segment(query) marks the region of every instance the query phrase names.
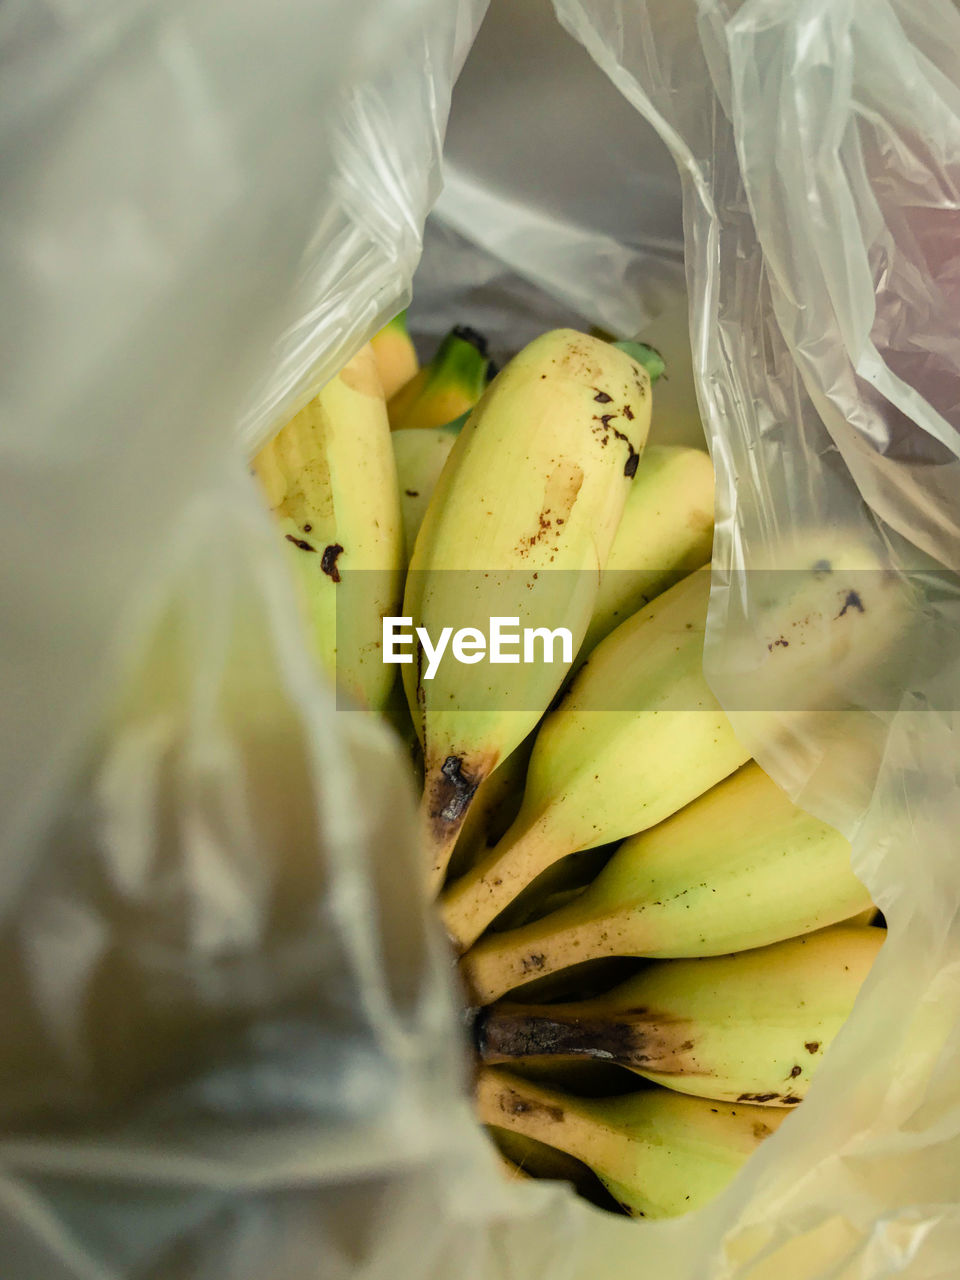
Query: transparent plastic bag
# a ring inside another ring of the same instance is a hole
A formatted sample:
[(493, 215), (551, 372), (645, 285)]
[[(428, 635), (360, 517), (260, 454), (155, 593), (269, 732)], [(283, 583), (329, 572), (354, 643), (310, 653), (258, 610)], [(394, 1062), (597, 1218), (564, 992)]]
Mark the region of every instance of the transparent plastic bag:
[[(668, 1280), (863, 1280), (952, 1276), (960, 1246), (960, 996), (955, 578), (960, 342), (955, 333), (960, 19), (947, 0), (670, 5), (556, 0), (557, 15), (671, 147), (683, 179), (693, 367), (719, 483), (708, 674), (759, 760), (795, 797), (852, 836), (855, 867), (888, 917), (889, 942), (804, 1104), (715, 1203), (683, 1220), (643, 1225), (598, 1214), (560, 1187), (503, 1185), (469, 1116), (455, 1002), (436, 929), (415, 893), (411, 788), (392, 742), (360, 717), (337, 714), (304, 653), (279, 553), (244, 471), (244, 451), (301, 402), (407, 296), (437, 169), (450, 89), (484, 6), (257, 3), (68, 7), (14, 3), (0, 13), (4, 217), (0, 238), (9, 360), (3, 395), (3, 876), (0, 882), (5, 1034), (0, 1040), (0, 1274), (15, 1280), (211, 1277), (634, 1277)], [(757, 616), (754, 571), (789, 567), (795, 536), (815, 525), (837, 528), (892, 564), (920, 601), (894, 685), (881, 670), (856, 707), (830, 716), (755, 716), (742, 694)], [(662, 290), (640, 298), (630, 245), (611, 244), (604, 311), (595, 313), (568, 236), (536, 264), (537, 281), (595, 322), (665, 305), (677, 264), (662, 264)], [(468, 200), (455, 231), (470, 237)]]

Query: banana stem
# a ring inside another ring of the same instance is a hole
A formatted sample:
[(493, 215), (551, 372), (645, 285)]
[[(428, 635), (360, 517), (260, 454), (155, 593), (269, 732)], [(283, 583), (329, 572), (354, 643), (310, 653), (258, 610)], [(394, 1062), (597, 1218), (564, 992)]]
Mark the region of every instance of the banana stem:
[(586, 1058), (615, 1063), (631, 1069), (673, 1072), (681, 1069), (679, 1047), (687, 1035), (685, 1022), (670, 1028), (642, 1010), (603, 1017), (582, 1009), (578, 1003), (560, 1006), (532, 1006), (506, 1005), (486, 1010), (477, 1020), (475, 1031), (478, 1054), (485, 1063), (505, 1063), (528, 1057)]

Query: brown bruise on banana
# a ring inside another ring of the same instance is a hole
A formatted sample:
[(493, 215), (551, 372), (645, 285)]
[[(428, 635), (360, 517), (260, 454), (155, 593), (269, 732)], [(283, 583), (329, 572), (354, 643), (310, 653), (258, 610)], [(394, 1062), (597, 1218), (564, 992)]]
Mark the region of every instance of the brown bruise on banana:
[[(492, 756), (485, 756), (471, 764), (465, 754), (452, 753), (445, 757), (439, 768), (430, 769), (425, 781), (424, 802), (434, 847), (440, 853), (450, 848), (460, 830), (471, 802), (480, 784), (491, 771), (497, 759)], [(441, 872), (443, 868), (435, 864), (434, 871)]]
[[(625, 444), (627, 448), (627, 456), (624, 466), (624, 476), (631, 479), (635, 476), (640, 460), (640, 453), (634, 446), (627, 434), (612, 425), (614, 419), (621, 416), (632, 422), (635, 416), (632, 408), (629, 403), (630, 387), (625, 387), (624, 392), (624, 402), (619, 412), (611, 411), (593, 415), (591, 429), (600, 442), (602, 447), (606, 447), (612, 438)], [(635, 394), (641, 399), (645, 399), (649, 390), (649, 381), (645, 371), (634, 370)], [(593, 400), (597, 403), (606, 406), (614, 403), (614, 398), (610, 392), (600, 387), (594, 386)]]
[(548, 474), (545, 485), (543, 504), (537, 518), (537, 524), (532, 533), (521, 538), (516, 550), (520, 556), (526, 556), (532, 548), (552, 537), (559, 541), (573, 509), (583, 483), (584, 475), (582, 468), (570, 460), (561, 458), (556, 463), (553, 471)]
[[(852, 611), (862, 615), (868, 612), (859, 591), (849, 588), (842, 588), (838, 594), (837, 605), (838, 610), (830, 620), (839, 621)], [(825, 620), (823, 612), (815, 608), (801, 618), (791, 620), (790, 627), (798, 631), (800, 637), (798, 642), (802, 646), (805, 642), (803, 636), (805, 630), (821, 623)], [(814, 579), (818, 581), (824, 580), (835, 572), (830, 560), (820, 559), (810, 566), (810, 571)], [(766, 643), (767, 652), (772, 653), (790, 647), (790, 641), (782, 634)]]
[(445, 823), (459, 821), (465, 814), (468, 806), (479, 785), (480, 778), (472, 778), (463, 771), (464, 756), (450, 755), (444, 761), (439, 771), (440, 777), (434, 781), (431, 814)]
[(640, 1009), (625, 1011), (615, 1018), (585, 1018), (555, 1008), (548, 1013), (535, 1006), (503, 1005), (480, 1012), (475, 1023), (475, 1039), (480, 1059), (491, 1064), (531, 1057), (585, 1058), (608, 1062), (629, 1068), (679, 1075), (711, 1075), (699, 1067), (695, 1054), (695, 1041), (690, 1036), (690, 1022)]
[(304, 539), (299, 538), (289, 533), (284, 535), (285, 539), (301, 550), (307, 552), (316, 552), (316, 548)]
[[(605, 387), (597, 385), (601, 372), (582, 345), (576, 342), (572, 342), (559, 362), (558, 373), (566, 374), (588, 385), (593, 393), (592, 399), (595, 403), (605, 406), (614, 403), (616, 397)], [(627, 456), (624, 466), (624, 475), (631, 480), (637, 471), (640, 454), (626, 434), (611, 425), (613, 419), (622, 415), (614, 412), (593, 415), (591, 431), (600, 439), (601, 446), (607, 446), (612, 437), (627, 445)], [(633, 388), (628, 385), (623, 386), (623, 402), (621, 414), (631, 422), (635, 415), (629, 403), (632, 394), (643, 401), (648, 396), (650, 388), (649, 377), (645, 370), (636, 365), (632, 370)]]
[(624, 467), (624, 476), (632, 479), (636, 473), (638, 467), (640, 455), (627, 435), (611, 425), (613, 419), (620, 415), (611, 412), (599, 415), (594, 415), (593, 421), (601, 425), (592, 427), (593, 433), (599, 437), (601, 446), (607, 446), (611, 436), (627, 445), (628, 454)]
[[(504, 974), (509, 973), (510, 980), (501, 986), (498, 995), (535, 976), (553, 973), (578, 960), (572, 951), (579, 950), (585, 937), (590, 948), (590, 959), (597, 959), (634, 954), (621, 940), (618, 920), (603, 920), (601, 928), (591, 927), (583, 935), (580, 930), (574, 930), (573, 936), (553, 940), (554, 946), (542, 943), (536, 951), (522, 951), (516, 955), (504, 957)], [(466, 952), (461, 963), (465, 968), (462, 976), (468, 991), (477, 997), (477, 1004), (488, 1004), (490, 999), (480, 998), (479, 984), (475, 984), (469, 970), (470, 950), (461, 946), (461, 952)], [(481, 882), (492, 894), (494, 887), (484, 878)]]
[(334, 543), (325, 547), (321, 557), (320, 567), (323, 573), (331, 578), (334, 583), (338, 583), (342, 580), (337, 564), (338, 559), (344, 548), (340, 543)]
[(518, 1116), (536, 1114), (553, 1122), (560, 1123), (564, 1122), (565, 1114), (562, 1107), (555, 1105), (543, 1103), (529, 1097), (525, 1097), (513, 1089), (505, 1088), (498, 1093), (497, 1103), (499, 1110), (506, 1116)]
[(801, 1097), (793, 1094), (781, 1094), (775, 1091), (759, 1093), (741, 1093), (735, 1101), (753, 1103), (763, 1105), (790, 1106), (798, 1104), (802, 1101)]
[(865, 609), (861, 599), (859, 593), (853, 590), (849, 590), (846, 595), (844, 603), (837, 616), (838, 619), (843, 617), (851, 607), (861, 613), (865, 613)]

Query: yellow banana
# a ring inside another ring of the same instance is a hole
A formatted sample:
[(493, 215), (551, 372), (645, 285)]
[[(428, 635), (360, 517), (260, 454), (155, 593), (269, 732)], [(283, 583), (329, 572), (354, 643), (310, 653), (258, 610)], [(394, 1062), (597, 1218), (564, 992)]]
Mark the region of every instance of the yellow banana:
[(572, 903), (529, 925), (482, 939), (461, 961), (464, 979), (475, 1003), (486, 1004), (527, 981), (590, 959), (609, 956), (676, 958), (718, 955), (765, 945), (843, 921), (870, 904), (869, 894), (851, 871), (849, 843), (839, 832), (794, 805), (755, 763), (751, 763), (664, 822), (624, 842), (591, 885)]
[(614, 631), (598, 645), (557, 708), (544, 721), (535, 740), (520, 814), (498, 845), (446, 891), (441, 909), (448, 934), (465, 950), (525, 886), (550, 865), (573, 852), (613, 841), (659, 823), (734, 771), (749, 759), (702, 675), (702, 652), (710, 579), (709, 571), (699, 571), (682, 580)]
[(425, 784), (422, 814), (431, 888), (438, 888), (475, 789), (533, 728), (563, 679), (589, 623), (599, 582), (648, 430), (651, 388), (646, 371), (617, 349), (570, 330), (558, 330), (536, 339), (506, 366), (490, 386), (459, 435), (438, 482), (419, 533), (409, 569), (403, 614), (436, 641), (442, 628), (489, 627), (494, 616), (518, 620), (519, 630), (561, 626), (568, 629), (572, 649), (558, 661), (520, 664), (517, 651), (511, 665), (443, 663), (431, 672), (420, 644), (415, 661), (403, 667), (404, 685), (424, 744)]
[(402, 534), (396, 473), (384, 399), (372, 350), (368, 344), (259, 453), (251, 464), (277, 520), (291, 558), (318, 658), (342, 689), (366, 707), (382, 709), (394, 684), (395, 668), (381, 662), (382, 614), (395, 614), (402, 589)]
[(604, 572), (592, 618), (578, 658), (579, 663), (612, 630), (677, 581), (709, 561), (713, 535), (713, 469), (709, 456), (701, 450), (680, 447), (647, 445), (638, 468)]
[(551, 1005), (497, 1004), (482, 1013), (475, 1029), (481, 1059), (489, 1063), (508, 1062), (517, 1058), (590, 1059), (623, 1066), (661, 1085), (701, 1097), (776, 1106), (794, 1105), (804, 1097), (821, 1058), (846, 1019), (884, 939), (884, 930), (843, 924), (802, 937), (730, 955), (655, 963), (613, 990), (588, 1000)]
[(891, 570), (881, 554), (857, 536), (833, 529), (808, 531), (789, 543), (757, 549), (749, 572), (750, 618), (742, 621), (738, 616), (745, 580), (723, 583), (731, 603), (727, 625), (738, 635), (720, 677), (724, 683), (733, 677), (730, 706), (749, 722), (759, 716), (758, 732), (769, 731), (770, 710), (800, 726), (802, 718), (819, 711), (813, 723), (825, 723), (822, 711), (849, 715), (851, 706), (870, 707), (878, 687), (878, 671), (889, 688), (902, 673), (884, 670), (884, 663), (903, 649), (895, 642), (917, 618), (917, 601), (909, 580)]
[(701, 1207), (722, 1191), (764, 1138), (770, 1135), (790, 1112), (745, 1104), (725, 1104), (655, 1088), (613, 1097), (585, 1099), (523, 1080), (499, 1068), (485, 1067), (477, 1074), (476, 1107), (482, 1123), (522, 1134), (572, 1155), (592, 1169), (623, 1208), (633, 1216), (659, 1218), (677, 1215)]
[(387, 401), (417, 374), (419, 367), (417, 353), (407, 328), (405, 311), (401, 311), (370, 340), (384, 395)]
[(442, 427), (474, 407), (488, 382), (489, 363), (486, 340), (474, 330), (458, 325), (445, 337), (433, 359), (389, 399), (388, 412), (392, 429), (421, 429)]

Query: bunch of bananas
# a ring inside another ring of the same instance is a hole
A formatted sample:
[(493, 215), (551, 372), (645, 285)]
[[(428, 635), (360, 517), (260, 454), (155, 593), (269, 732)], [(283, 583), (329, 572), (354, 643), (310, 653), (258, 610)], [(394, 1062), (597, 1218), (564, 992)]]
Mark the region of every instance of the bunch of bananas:
[[(792, 803), (743, 748), (702, 673), (713, 526), (713, 471), (705, 452), (647, 444), (659, 359), (652, 349), (559, 329), (536, 338), (493, 377), (485, 342), (472, 330), (455, 328), (421, 369), (401, 314), (259, 453), (253, 465), (288, 546), (316, 653), (350, 703), (384, 715), (406, 736), (419, 773), (425, 882), (452, 941), (473, 1019), (477, 1108), (512, 1174), (592, 1178), (608, 1204), (647, 1217), (681, 1213), (710, 1199), (803, 1097), (816, 1067), (850, 1011), (884, 936), (842, 836)], [(787, 588), (771, 588), (756, 643), (775, 662), (792, 644), (842, 669), (853, 653), (875, 654), (878, 619), (890, 614), (883, 574), (868, 592), (849, 575), (858, 557), (817, 534)], [(387, 662), (385, 620), (407, 626), (410, 651)], [(511, 627), (509, 652), (494, 645), (494, 624)], [(802, 655), (788, 658), (798, 680), (809, 670)]]

